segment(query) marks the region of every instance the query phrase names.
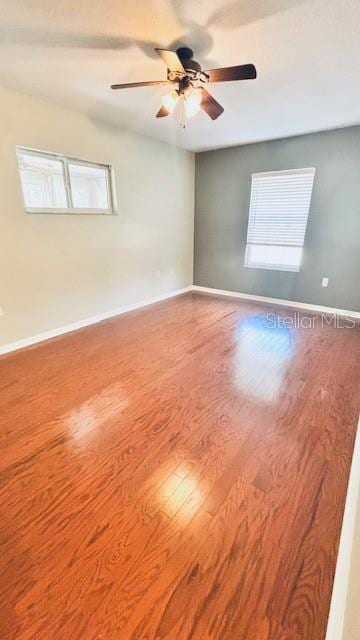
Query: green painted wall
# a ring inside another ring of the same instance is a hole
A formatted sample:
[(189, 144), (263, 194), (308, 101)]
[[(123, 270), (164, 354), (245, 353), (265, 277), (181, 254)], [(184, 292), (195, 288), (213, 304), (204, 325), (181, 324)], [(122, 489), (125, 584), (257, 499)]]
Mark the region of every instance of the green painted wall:
[[(360, 311), (360, 126), (332, 131), (196, 154), (195, 243), (194, 283), (198, 285)], [(255, 172), (300, 168), (316, 166), (316, 175), (304, 249), (303, 264), (299, 273), (243, 268), (251, 182), (251, 174)], [(329, 276), (329, 288), (321, 287), (322, 276)]]

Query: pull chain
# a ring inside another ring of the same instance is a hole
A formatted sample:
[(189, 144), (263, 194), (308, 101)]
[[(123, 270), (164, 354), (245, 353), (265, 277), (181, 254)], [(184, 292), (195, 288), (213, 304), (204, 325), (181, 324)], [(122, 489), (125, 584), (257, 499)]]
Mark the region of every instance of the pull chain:
[(183, 129), (187, 128), (186, 127), (186, 118), (185, 109), (184, 98), (183, 96), (179, 99), (181, 100), (180, 105), (180, 112), (179, 110), (180, 116), (180, 127)]

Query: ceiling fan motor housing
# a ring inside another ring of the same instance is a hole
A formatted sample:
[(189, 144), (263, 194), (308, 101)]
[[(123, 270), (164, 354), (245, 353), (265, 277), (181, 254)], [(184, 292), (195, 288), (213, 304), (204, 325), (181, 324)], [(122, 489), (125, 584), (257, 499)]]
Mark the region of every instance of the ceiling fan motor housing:
[(201, 72), (201, 68), (200, 64), (195, 61), (191, 59), (186, 59), (182, 60), (183, 65), (186, 71), (190, 71)]
[(180, 60), (188, 60), (192, 59), (194, 54), (192, 49), (188, 47), (181, 47), (176, 50), (176, 52)]
[(186, 71), (200, 72), (201, 68), (200, 64), (193, 60), (193, 52), (191, 48), (185, 47), (179, 47), (176, 52), (184, 67)]

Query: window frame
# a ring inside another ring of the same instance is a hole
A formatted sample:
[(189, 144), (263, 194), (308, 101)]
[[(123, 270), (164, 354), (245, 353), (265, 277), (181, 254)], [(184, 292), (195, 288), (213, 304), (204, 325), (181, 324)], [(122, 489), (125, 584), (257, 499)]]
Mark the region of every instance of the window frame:
[[(279, 271), (291, 273), (299, 273), (302, 266), (306, 235), (310, 212), (314, 186), (316, 171), (316, 167), (304, 167), (296, 169), (277, 170), (262, 172), (251, 173), (250, 199), (248, 213), (248, 219), (246, 240), (245, 247), (244, 263), (243, 264), (244, 268), (257, 269), (262, 269), (274, 271)], [(294, 174), (304, 174), (310, 171), (313, 171), (313, 180), (311, 190), (304, 234), (303, 244), (278, 243), (252, 242), (248, 242), (248, 232), (250, 220), (250, 214), (253, 190), (253, 177), (265, 176), (263, 177), (279, 174), (284, 176)], [(298, 265), (290, 265), (282, 266), (275, 264), (265, 263), (249, 263), (249, 259), (248, 254), (250, 253), (249, 248), (252, 246), (282, 247), (291, 248), (296, 248), (301, 249), (300, 261)]]
[[(117, 215), (117, 208), (115, 186), (115, 175), (112, 163), (107, 163), (87, 160), (54, 152), (44, 151), (37, 149), (16, 145), (16, 155), (22, 196), (25, 212), (31, 214), (50, 214), (73, 215)], [(18, 152), (23, 152), (29, 155), (60, 161), (62, 164), (65, 190), (68, 206), (67, 208), (45, 207), (31, 207), (27, 206), (23, 189), (19, 164), (19, 157)], [(105, 169), (107, 194), (109, 205), (107, 209), (99, 208), (88, 208), (74, 207), (73, 204), (71, 188), (71, 181), (68, 164), (77, 164), (83, 166)]]

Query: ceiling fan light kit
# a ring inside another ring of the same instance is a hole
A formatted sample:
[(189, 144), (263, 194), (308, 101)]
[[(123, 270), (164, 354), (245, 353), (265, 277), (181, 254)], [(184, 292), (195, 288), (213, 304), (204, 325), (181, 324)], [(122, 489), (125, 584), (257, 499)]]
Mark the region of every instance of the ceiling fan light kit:
[(172, 90), (161, 98), (162, 105), (156, 115), (157, 119), (171, 115), (180, 99), (181, 101), (181, 125), (184, 126), (185, 116), (191, 119), (201, 108), (214, 121), (223, 113), (224, 109), (205, 88), (208, 83), (255, 79), (257, 74), (254, 64), (248, 64), (203, 71), (199, 63), (193, 59), (193, 51), (187, 47), (181, 47), (174, 51), (157, 48), (155, 50), (167, 67), (167, 80), (119, 84), (110, 85), (112, 89), (123, 89), (144, 86), (172, 85)]
[(184, 95), (185, 103), (185, 108), (186, 118), (190, 118), (197, 114), (200, 110), (201, 106), (202, 95), (200, 89), (193, 89), (189, 95)]
[(180, 96), (176, 90), (172, 90), (171, 92), (162, 96), (161, 101), (162, 105), (167, 111), (168, 112), (164, 115), (168, 115), (172, 113), (177, 103)]

